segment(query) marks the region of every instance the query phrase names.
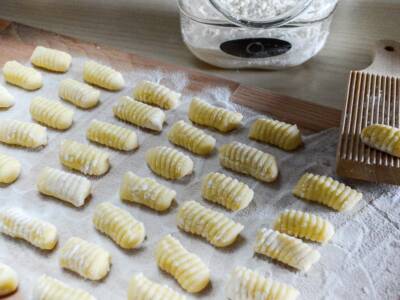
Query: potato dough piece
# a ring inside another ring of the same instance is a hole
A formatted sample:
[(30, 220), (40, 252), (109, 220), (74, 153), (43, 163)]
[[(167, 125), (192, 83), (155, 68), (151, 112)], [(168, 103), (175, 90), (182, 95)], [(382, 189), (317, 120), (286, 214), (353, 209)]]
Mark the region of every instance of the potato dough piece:
[(298, 290), (287, 284), (272, 280), (271, 278), (265, 277), (255, 271), (253, 271), (244, 267), (236, 267), (230, 274), (225, 289), (227, 298), (231, 300), (296, 300), (300, 294)]
[(33, 119), (40, 123), (52, 128), (62, 130), (68, 129), (72, 125), (74, 112), (60, 103), (56, 101), (51, 100), (41, 97), (36, 97), (31, 101), (30, 108), (30, 113)]
[(23, 65), (16, 61), (7, 61), (3, 68), (3, 75), (5, 80), (9, 83), (22, 88), (26, 90), (36, 90), (42, 87), (43, 83), (41, 73), (32, 68)]
[(106, 276), (110, 270), (111, 260), (111, 255), (98, 245), (91, 243), (77, 237), (71, 237), (60, 250), (60, 266), (77, 273), (84, 278), (92, 280), (100, 280)]
[(128, 293), (128, 300), (186, 300), (186, 297), (180, 294), (172, 289), (166, 285), (162, 285), (152, 281), (147, 278), (141, 273), (134, 275), (131, 279), (129, 284)]
[(265, 118), (261, 118), (256, 120), (252, 125), (249, 132), (249, 137), (252, 139), (274, 145), (284, 150), (288, 151), (297, 149), (302, 143), (301, 135), (297, 125), (294, 125), (279, 121)]
[(292, 210), (287, 209), (279, 215), (274, 224), (274, 229), (282, 233), (285, 233), (292, 236), (309, 240), (321, 243), (324, 243), (330, 240), (334, 234), (335, 231), (333, 225), (328, 221), (316, 215), (300, 211)]
[(168, 179), (176, 180), (181, 178), (192, 173), (194, 165), (192, 160), (187, 156), (180, 152), (172, 148), (163, 146), (157, 146), (149, 149), (146, 153), (146, 161), (151, 170), (158, 175)]
[(14, 207), (1, 210), (0, 213), (0, 230), (1, 232), (14, 238), (22, 239), (39, 248), (45, 250), (50, 250), (54, 248), (57, 243), (58, 238), (57, 234), (57, 230), (55, 226), (47, 222), (37, 219), (26, 214), (21, 209)]
[(259, 180), (266, 182), (272, 182), (278, 177), (278, 169), (275, 157), (270, 154), (261, 151), (257, 149), (238, 142), (231, 142), (220, 147), (219, 152), (219, 160), (221, 165), (226, 168), (243, 174), (249, 175)]
[(148, 104), (155, 105), (162, 108), (167, 110), (176, 108), (180, 103), (181, 94), (174, 91), (160, 84), (154, 83), (149, 81), (143, 80), (136, 86), (133, 92), (133, 97), (137, 100)]
[(400, 158), (400, 129), (391, 126), (380, 124), (373, 124), (362, 129), (361, 135), (361, 139), (363, 143), (371, 147), (387, 153)]
[(37, 181), (37, 187), (39, 192), (45, 195), (51, 196), (60, 200), (70, 203), (76, 207), (84, 206), (85, 201), (91, 193), (91, 182), (84, 177), (72, 174), (59, 170), (47, 167), (45, 167), (39, 174)]
[(8, 295), (12, 293), (17, 290), (18, 284), (18, 276), (16, 272), (10, 267), (2, 263), (0, 263), (0, 297), (3, 296)]
[(85, 62), (84, 66), (83, 75), (84, 80), (89, 83), (112, 91), (117, 91), (122, 89), (125, 84), (124, 79), (121, 73), (115, 70), (108, 66), (90, 60), (90, 61)]
[(196, 154), (201, 155), (209, 155), (213, 150), (215, 146), (216, 140), (212, 136), (207, 134), (203, 131), (181, 120), (177, 122), (173, 125), (168, 133), (168, 137), (169, 141), (176, 145), (180, 146)]
[(233, 130), (240, 126), (243, 116), (242, 114), (211, 105), (199, 99), (194, 98), (191, 103), (189, 109), (188, 115), (190, 120), (195, 123), (201, 125), (209, 127), (216, 129), (221, 132), (225, 133)]
[(160, 184), (152, 178), (140, 177), (136, 175), (132, 172), (126, 172), (123, 178), (123, 181), (120, 188), (120, 196), (122, 200), (138, 203), (144, 205), (153, 209), (157, 211), (165, 211), (170, 207), (173, 200), (176, 196), (176, 192), (174, 190), (170, 189), (165, 186)]
[(187, 201), (180, 206), (177, 217), (177, 223), (179, 228), (186, 232), (198, 235), (204, 238), (210, 243), (216, 247), (225, 247), (230, 245), (235, 242), (241, 231), (243, 230), (244, 226), (235, 222), (221, 213), (204, 207), (195, 201)]
[(293, 194), (298, 197), (307, 200), (325, 205), (339, 211), (347, 211), (352, 209), (362, 198), (362, 193), (361, 193), (330, 177), (312, 174), (313, 173), (305, 173), (300, 179), (293, 190)]
[(21, 170), (21, 166), (20, 162), (16, 159), (10, 156), (6, 155), (0, 153), (0, 183), (8, 184), (13, 182), (19, 177)]
[(18, 121), (19, 120), (4, 119), (0, 121), (0, 142), (12, 145), (16, 145), (29, 148), (37, 148), (43, 146), (47, 144), (47, 132), (46, 127), (33, 123)]
[(41, 275), (37, 281), (34, 287), (32, 300), (96, 300), (96, 298), (91, 295), (87, 292), (81, 289), (74, 288), (56, 279), (46, 275)]
[(309, 270), (312, 265), (320, 259), (320, 253), (309, 246), (301, 240), (273, 230), (265, 228), (261, 228), (257, 233), (256, 242), (254, 249), (255, 252), (277, 260), (292, 267), (305, 272)]
[(15, 96), (11, 95), (7, 89), (1, 85), (0, 86), (0, 108), (8, 108), (14, 105), (15, 104), (14, 97)]
[(99, 176), (104, 174), (108, 171), (110, 167), (109, 158), (109, 154), (90, 145), (83, 144), (70, 140), (64, 140), (61, 142), (59, 158), (61, 163), (68, 168), (82, 172), (82, 174)]
[(31, 58), (31, 63), (36, 66), (52, 71), (59, 72), (64, 72), (68, 71), (72, 61), (71, 55), (63, 51), (58, 50), (44, 47), (42, 46), (37, 46), (33, 52)]
[(124, 128), (110, 123), (99, 121), (95, 119), (91, 121), (86, 133), (87, 138), (91, 141), (119, 150), (128, 151), (136, 149), (139, 146), (137, 136), (135, 132), (129, 129)]
[(166, 235), (163, 239), (159, 241), (156, 247), (155, 254), (158, 266), (167, 273), (171, 274), (186, 291), (192, 293), (196, 293), (202, 291), (208, 284), (210, 280), (210, 272), (208, 268), (197, 255), (194, 254), (185, 249), (179, 241), (170, 235)]
[(204, 176), (202, 182), (202, 186), (201, 191), (204, 198), (212, 202), (217, 203), (233, 211), (237, 211), (246, 208), (253, 199), (254, 193), (252, 189), (247, 185), (233, 178), (220, 173), (212, 172)]
[(161, 131), (166, 118), (165, 114), (162, 110), (140, 102), (132, 99), (132, 98), (126, 96), (120, 98), (119, 102), (113, 108), (113, 112), (116, 117), (122, 120), (130, 123), (137, 126), (144, 128), (150, 129), (156, 131)]
[(91, 108), (97, 105), (99, 101), (100, 95), (100, 91), (87, 84), (71, 79), (65, 79), (60, 82), (59, 89), (59, 97), (74, 104), (75, 106), (86, 109)]
[(144, 240), (145, 236), (145, 228), (143, 224), (135, 219), (130, 213), (108, 202), (103, 202), (96, 206), (93, 218), (93, 222), (97, 230), (107, 235), (116, 243), (124, 249), (133, 249), (140, 246)]

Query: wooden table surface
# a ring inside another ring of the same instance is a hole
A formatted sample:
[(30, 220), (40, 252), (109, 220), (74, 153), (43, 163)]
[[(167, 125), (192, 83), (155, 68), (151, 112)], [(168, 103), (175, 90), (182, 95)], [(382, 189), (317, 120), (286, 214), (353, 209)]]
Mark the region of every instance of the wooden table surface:
[(363, 68), (368, 65), (371, 59), (371, 47), (377, 39), (393, 39), (400, 40), (400, 0), (342, 0), (335, 15), (331, 34), (326, 47), (318, 56), (302, 66), (282, 71), (232, 70), (224, 70), (213, 67), (199, 61), (188, 51), (181, 40), (178, 10), (174, 0), (74, 0), (66, 1), (44, 0), (0, 0), (0, 18), (11, 20), (86, 40), (108, 45), (199, 70), (249, 85), (266, 88), (279, 93), (296, 97), (341, 109), (345, 96), (347, 79), (349, 70)]

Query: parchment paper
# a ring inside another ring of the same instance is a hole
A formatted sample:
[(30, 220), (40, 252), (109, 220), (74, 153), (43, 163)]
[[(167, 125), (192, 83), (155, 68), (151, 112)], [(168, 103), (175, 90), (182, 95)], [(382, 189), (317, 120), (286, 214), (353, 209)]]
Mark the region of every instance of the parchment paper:
[[(199, 255), (211, 270), (213, 284), (206, 290), (197, 296), (187, 295), (189, 299), (225, 299), (223, 288), (227, 273), (237, 265), (247, 266), (275, 279), (291, 284), (301, 291), (301, 299), (398, 299), (400, 295), (400, 216), (398, 188), (388, 186), (346, 181), (364, 193), (364, 200), (350, 213), (338, 213), (324, 207), (297, 199), (290, 193), (296, 182), (305, 171), (334, 176), (335, 154), (338, 132), (334, 129), (305, 137), (305, 147), (290, 154), (273, 147), (247, 140), (248, 127), (258, 114), (229, 102), (229, 90), (224, 87), (206, 89), (197, 95), (212, 103), (241, 111), (245, 115), (243, 128), (230, 134), (224, 135), (205, 129), (217, 139), (217, 147), (234, 139), (274, 154), (279, 162), (280, 176), (274, 184), (264, 184), (250, 178), (224, 170), (219, 166), (216, 152), (206, 159), (188, 153), (195, 162), (195, 171), (193, 175), (179, 182), (166, 181), (151, 173), (144, 161), (145, 151), (154, 145), (169, 145), (166, 135), (172, 123), (181, 119), (187, 120), (186, 111), (192, 95), (185, 90), (182, 104), (177, 110), (167, 113), (167, 125), (161, 134), (155, 134), (118, 121), (112, 114), (112, 106), (121, 95), (131, 95), (132, 87), (141, 79), (157, 80), (178, 91), (183, 91), (187, 81), (185, 73), (165, 74), (157, 70), (151, 71), (136, 70), (124, 75), (128, 86), (119, 93), (102, 92), (100, 106), (88, 111), (80, 110), (67, 103), (62, 103), (75, 109), (75, 123), (71, 129), (62, 133), (48, 129), (49, 145), (38, 151), (0, 145), (0, 151), (18, 158), (23, 166), (22, 175), (15, 184), (0, 187), (0, 207), (19, 206), (31, 214), (55, 224), (59, 231), (59, 246), (52, 252), (41, 252), (25, 242), (0, 235), (0, 260), (16, 269), (20, 277), (20, 293), (29, 300), (35, 280), (43, 273), (53, 276), (75, 287), (83, 288), (101, 300), (126, 299), (129, 278), (136, 272), (143, 272), (148, 278), (168, 285), (180, 292), (185, 293), (172, 277), (158, 269), (153, 254), (155, 245), (164, 235), (171, 233), (181, 241), (186, 248)], [(38, 172), (45, 166), (63, 169), (58, 160), (59, 142), (65, 137), (86, 143), (85, 130), (93, 118), (132, 128), (138, 133), (141, 147), (135, 152), (123, 153), (99, 146), (110, 153), (112, 167), (109, 173), (100, 178), (91, 178), (93, 185), (93, 196), (83, 208), (78, 209), (51, 198), (42, 196), (36, 191), (35, 184)], [(286, 208), (294, 208), (316, 213), (329, 220), (336, 226), (336, 233), (332, 241), (325, 246), (311, 245), (321, 252), (321, 260), (306, 274), (295, 271), (273, 261), (254, 255), (252, 250), (257, 229), (261, 226), (271, 226), (275, 217)], [(202, 204), (222, 212), (246, 226), (237, 243), (227, 249), (215, 249), (204, 240), (189, 235), (177, 229), (175, 218), (178, 204), (190, 199), (197, 200)], [(109, 201), (127, 210), (144, 223), (147, 231), (147, 239), (140, 249), (132, 251), (122, 250), (108, 238), (95, 230), (91, 222), (94, 206), (103, 201)], [(112, 254), (112, 270), (106, 279), (100, 282), (92, 282), (60, 268), (58, 264), (59, 250), (70, 236), (77, 236), (102, 246)], [(128, 169), (142, 176), (150, 176), (177, 191), (177, 202), (167, 213), (159, 214), (141, 206), (121, 202), (118, 192), (122, 176)], [(210, 171), (220, 171), (244, 181), (255, 190), (255, 197), (249, 207), (239, 213), (231, 213), (202, 199), (200, 195), (201, 177)], [(28, 92), (5, 84), (15, 96), (16, 104), (13, 108), (0, 112), (0, 118), (14, 118), (30, 122), (29, 104), (33, 96), (39, 95), (58, 100), (58, 84), (60, 80), (70, 76), (81, 81), (83, 58), (74, 58), (71, 70), (66, 74), (54, 74), (43, 71), (45, 87), (35, 92)]]

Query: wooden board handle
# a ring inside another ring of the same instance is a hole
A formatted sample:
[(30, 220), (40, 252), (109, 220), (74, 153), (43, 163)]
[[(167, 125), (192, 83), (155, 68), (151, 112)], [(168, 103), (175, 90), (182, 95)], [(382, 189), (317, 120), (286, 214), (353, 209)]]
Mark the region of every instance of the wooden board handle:
[(373, 62), (369, 67), (364, 70), (366, 72), (378, 75), (385, 76), (400, 77), (400, 43), (395, 41), (387, 40), (379, 40), (376, 44), (374, 51), (375, 52)]

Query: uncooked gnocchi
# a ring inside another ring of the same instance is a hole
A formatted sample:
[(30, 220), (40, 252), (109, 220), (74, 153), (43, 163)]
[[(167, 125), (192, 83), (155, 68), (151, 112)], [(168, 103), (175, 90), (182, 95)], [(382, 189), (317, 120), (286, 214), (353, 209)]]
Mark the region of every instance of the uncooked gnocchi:
[(256, 120), (252, 125), (249, 132), (249, 137), (255, 140), (263, 142), (274, 145), (282, 149), (287, 151), (294, 150), (302, 144), (302, 140), (300, 132), (297, 126), (283, 122), (271, 119), (263, 118)]
[(116, 243), (124, 249), (133, 249), (139, 247), (145, 239), (145, 228), (143, 224), (135, 219), (130, 213), (108, 202), (103, 202), (96, 206), (93, 218), (93, 222), (97, 230), (107, 235)]
[(373, 124), (362, 129), (361, 135), (361, 139), (363, 143), (371, 147), (387, 153), (400, 158), (400, 129), (391, 126), (380, 124)]
[(271, 229), (261, 228), (257, 233), (254, 251), (258, 253), (279, 261), (287, 265), (302, 271), (308, 271), (312, 265), (320, 259), (320, 253), (299, 239), (295, 238), (283, 233), (280, 233)]
[(13, 182), (19, 177), (21, 170), (21, 166), (20, 162), (16, 159), (10, 156), (6, 155), (0, 153), (0, 183), (8, 184)]
[(45, 250), (50, 250), (54, 248), (58, 240), (57, 230), (55, 226), (49, 223), (30, 216), (20, 209), (15, 207), (0, 210), (0, 231), (5, 234), (14, 238), (22, 239), (39, 248)]
[(33, 291), (32, 300), (96, 300), (96, 298), (91, 295), (87, 292), (81, 289), (74, 288), (56, 279), (46, 275), (42, 275), (36, 282)]
[(180, 206), (177, 217), (177, 223), (179, 228), (186, 232), (198, 235), (204, 238), (210, 243), (216, 247), (225, 247), (230, 245), (235, 242), (241, 231), (243, 230), (244, 226), (235, 222), (223, 214), (213, 210), (206, 208), (195, 201), (186, 201)]
[(152, 281), (145, 277), (142, 273), (138, 273), (133, 276), (130, 281), (128, 291), (128, 300), (186, 300), (185, 296), (180, 294), (172, 289), (166, 285), (162, 285)]
[(63, 51), (44, 47), (42, 46), (37, 46), (33, 52), (31, 58), (31, 63), (36, 66), (42, 68), (52, 71), (57, 72), (67, 72), (72, 62), (72, 58), (70, 54)]
[(176, 195), (175, 191), (165, 186), (160, 184), (152, 178), (144, 177), (140, 177), (136, 175), (132, 172), (126, 172), (123, 179), (120, 189), (120, 196), (122, 200), (138, 203), (146, 206), (157, 211), (164, 211), (168, 209), (171, 205), (172, 201), (175, 199)]
[(37, 188), (39, 192), (45, 195), (50, 196), (71, 204), (76, 207), (80, 207), (84, 205), (85, 201), (91, 193), (91, 182), (84, 177), (69, 173), (59, 170), (47, 167), (45, 167), (39, 174), (37, 181)]
[(216, 140), (212, 136), (207, 134), (203, 131), (181, 120), (177, 122), (173, 125), (168, 133), (168, 137), (169, 141), (176, 145), (180, 146), (196, 154), (201, 155), (209, 155), (213, 150), (215, 146)]
[(7, 89), (1, 85), (0, 86), (0, 109), (7, 108), (8, 108), (14, 105), (15, 104), (14, 97), (15, 96), (11, 95)]
[(260, 273), (251, 270), (244, 267), (235, 267), (230, 274), (225, 289), (226, 296), (231, 300), (295, 300), (300, 294), (298, 290), (291, 286), (281, 282), (275, 281), (270, 278), (262, 276)]
[(37, 148), (41, 146), (45, 146), (47, 143), (47, 132), (46, 127), (33, 123), (18, 121), (19, 120), (4, 119), (0, 121), (0, 141), (7, 144), (20, 146), (28, 148)]
[(346, 211), (352, 209), (362, 198), (362, 193), (361, 193), (330, 177), (318, 175), (310, 173), (305, 173), (300, 179), (293, 190), (293, 194), (298, 197), (307, 200), (325, 205), (339, 211)]
[(71, 79), (65, 79), (60, 82), (59, 89), (59, 97), (73, 104), (78, 107), (85, 109), (91, 108), (97, 105), (99, 101), (100, 95), (100, 91), (87, 84)]
[(59, 262), (61, 267), (74, 272), (87, 279), (94, 280), (100, 280), (106, 276), (110, 270), (111, 260), (111, 255), (104, 249), (97, 245), (86, 241), (77, 237), (71, 237), (60, 250), (60, 257)]
[(22, 88), (26, 90), (36, 90), (42, 87), (43, 83), (41, 73), (30, 67), (25, 66), (16, 61), (7, 61), (3, 68), (3, 74), (5, 81), (9, 83)]
[(105, 174), (109, 170), (110, 166), (109, 159), (109, 155), (107, 152), (100, 150), (93, 146), (79, 143), (71, 140), (63, 140), (61, 143), (59, 157), (61, 163), (68, 168), (82, 172), (82, 174), (99, 176)]
[(188, 114), (190, 120), (195, 123), (201, 125), (213, 128), (223, 133), (231, 131), (239, 127), (243, 118), (243, 115), (237, 112), (233, 112), (222, 108), (211, 105), (199, 99), (195, 98), (191, 101)]
[(174, 91), (160, 84), (159, 84), (145, 80), (139, 82), (133, 92), (133, 97), (137, 100), (148, 104), (155, 105), (162, 108), (167, 110), (176, 108), (180, 103), (181, 94)]
[(249, 175), (259, 180), (266, 182), (272, 182), (278, 177), (278, 167), (274, 156), (268, 153), (263, 152), (257, 149), (238, 142), (232, 142), (219, 147), (219, 160), (221, 165), (226, 168), (243, 174)]
[(18, 287), (18, 282), (19, 282), (17, 273), (10, 267), (9, 266), (2, 263), (0, 263), (0, 297), (8, 295), (14, 292)]
[(86, 132), (86, 135), (89, 140), (118, 150), (128, 151), (136, 149), (139, 145), (137, 136), (135, 132), (129, 129), (124, 128), (110, 123), (99, 121), (95, 119), (91, 121), (91, 122)]
[(292, 236), (317, 242), (324, 243), (330, 240), (334, 234), (335, 231), (333, 225), (329, 221), (322, 218), (316, 215), (300, 211), (294, 210), (286, 210), (281, 213), (274, 223), (274, 229), (282, 233), (285, 233)]
[(190, 158), (179, 151), (169, 147), (161, 146), (150, 148), (146, 153), (146, 161), (151, 170), (155, 173), (167, 179), (175, 180), (183, 178), (183, 177), (192, 173), (194, 165), (192, 160)]
[(233, 211), (237, 211), (246, 208), (252, 200), (254, 195), (254, 191), (247, 185), (233, 178), (220, 173), (215, 172), (211, 172), (204, 176), (202, 180), (202, 184), (201, 191), (203, 198), (204, 198), (212, 202), (217, 203)]
[(132, 99), (132, 98), (126, 96), (120, 98), (119, 102), (113, 107), (113, 112), (116, 117), (122, 120), (130, 123), (134, 125), (156, 131), (161, 131), (166, 118), (165, 114), (162, 110), (140, 102)]
[(159, 241), (156, 247), (155, 255), (158, 266), (164, 271), (172, 275), (176, 279), (183, 289), (191, 293), (196, 293), (202, 291), (208, 284), (210, 280), (210, 271), (198, 256), (185, 249), (179, 241), (170, 235), (166, 235), (163, 239)]
[(30, 107), (30, 113), (33, 119), (42, 124), (55, 129), (64, 130), (68, 129), (72, 125), (74, 112), (60, 103), (56, 101), (50, 100), (39, 96), (34, 98), (31, 102)]
[(112, 91), (117, 91), (122, 89), (125, 84), (124, 79), (121, 73), (108, 66), (98, 63), (94, 61), (87, 61), (84, 65), (83, 76), (84, 80), (89, 83)]

